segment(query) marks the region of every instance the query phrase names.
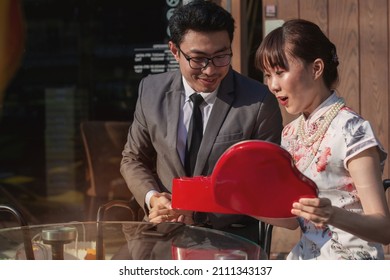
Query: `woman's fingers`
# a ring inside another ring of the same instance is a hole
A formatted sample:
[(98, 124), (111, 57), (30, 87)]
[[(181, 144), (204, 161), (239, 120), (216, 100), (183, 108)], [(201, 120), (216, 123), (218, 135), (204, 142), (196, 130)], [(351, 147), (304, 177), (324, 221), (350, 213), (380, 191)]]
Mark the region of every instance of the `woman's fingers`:
[(294, 203), (292, 208), (291, 213), (295, 215), (311, 221), (318, 226), (324, 226), (328, 224), (331, 219), (333, 212), (333, 208), (331, 203), (329, 199), (325, 198), (303, 198), (298, 201)]

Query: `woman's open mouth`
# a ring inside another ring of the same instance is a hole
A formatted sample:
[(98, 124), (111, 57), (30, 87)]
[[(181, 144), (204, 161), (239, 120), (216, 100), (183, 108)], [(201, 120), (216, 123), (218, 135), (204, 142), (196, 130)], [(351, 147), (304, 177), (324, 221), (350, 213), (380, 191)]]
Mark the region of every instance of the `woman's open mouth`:
[(286, 97), (280, 96), (282, 97), (277, 97), (277, 98), (279, 102), (282, 106), (286, 106), (288, 103), (288, 97)]

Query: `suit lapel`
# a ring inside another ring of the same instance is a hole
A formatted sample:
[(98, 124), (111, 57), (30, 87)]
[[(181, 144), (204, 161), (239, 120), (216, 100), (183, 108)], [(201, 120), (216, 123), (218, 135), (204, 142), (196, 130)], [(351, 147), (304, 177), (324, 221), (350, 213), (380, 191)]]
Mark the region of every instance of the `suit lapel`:
[(167, 113), (167, 140), (169, 144), (170, 149), (169, 153), (170, 153), (173, 164), (175, 167), (178, 174), (185, 174), (185, 171), (177, 151), (177, 129), (180, 115), (181, 99), (181, 94), (183, 94), (184, 90), (182, 83), (180, 72), (176, 72), (179, 73), (175, 77), (170, 91), (166, 92), (166, 96), (165, 109)]
[(197, 160), (196, 165), (194, 171), (194, 175), (201, 174), (204, 168), (217, 136), (222, 125), (229, 111), (234, 100), (234, 77), (233, 72), (231, 69), (228, 74), (222, 82), (218, 91), (216, 100), (213, 106), (212, 112), (211, 112), (199, 151)]

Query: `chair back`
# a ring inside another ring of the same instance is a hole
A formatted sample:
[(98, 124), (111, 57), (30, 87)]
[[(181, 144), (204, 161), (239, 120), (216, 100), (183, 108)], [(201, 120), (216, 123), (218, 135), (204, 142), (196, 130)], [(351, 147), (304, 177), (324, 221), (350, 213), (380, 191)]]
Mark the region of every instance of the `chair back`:
[[(90, 209), (89, 211), (92, 215), (96, 215), (98, 206), (110, 200), (119, 199), (129, 200), (133, 197), (120, 173), (120, 164), (122, 157), (122, 151), (126, 142), (128, 130), (130, 126), (130, 122), (111, 121), (85, 121), (80, 124), (82, 139), (86, 157), (87, 169), (87, 179), (88, 185), (86, 191), (86, 196), (90, 198), (94, 201), (93, 206), (89, 204)], [(95, 217), (88, 218), (95, 220)]]

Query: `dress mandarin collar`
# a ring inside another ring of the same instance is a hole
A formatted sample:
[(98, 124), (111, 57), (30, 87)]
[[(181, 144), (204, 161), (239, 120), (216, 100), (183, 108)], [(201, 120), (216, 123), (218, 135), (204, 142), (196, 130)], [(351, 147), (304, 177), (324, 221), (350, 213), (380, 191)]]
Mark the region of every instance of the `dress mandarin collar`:
[(315, 122), (329, 110), (332, 106), (334, 104), (339, 100), (339, 96), (338, 98), (337, 93), (335, 90), (332, 90), (332, 94), (322, 103), (306, 118), (305, 119), (305, 126), (308, 127), (313, 123)]

